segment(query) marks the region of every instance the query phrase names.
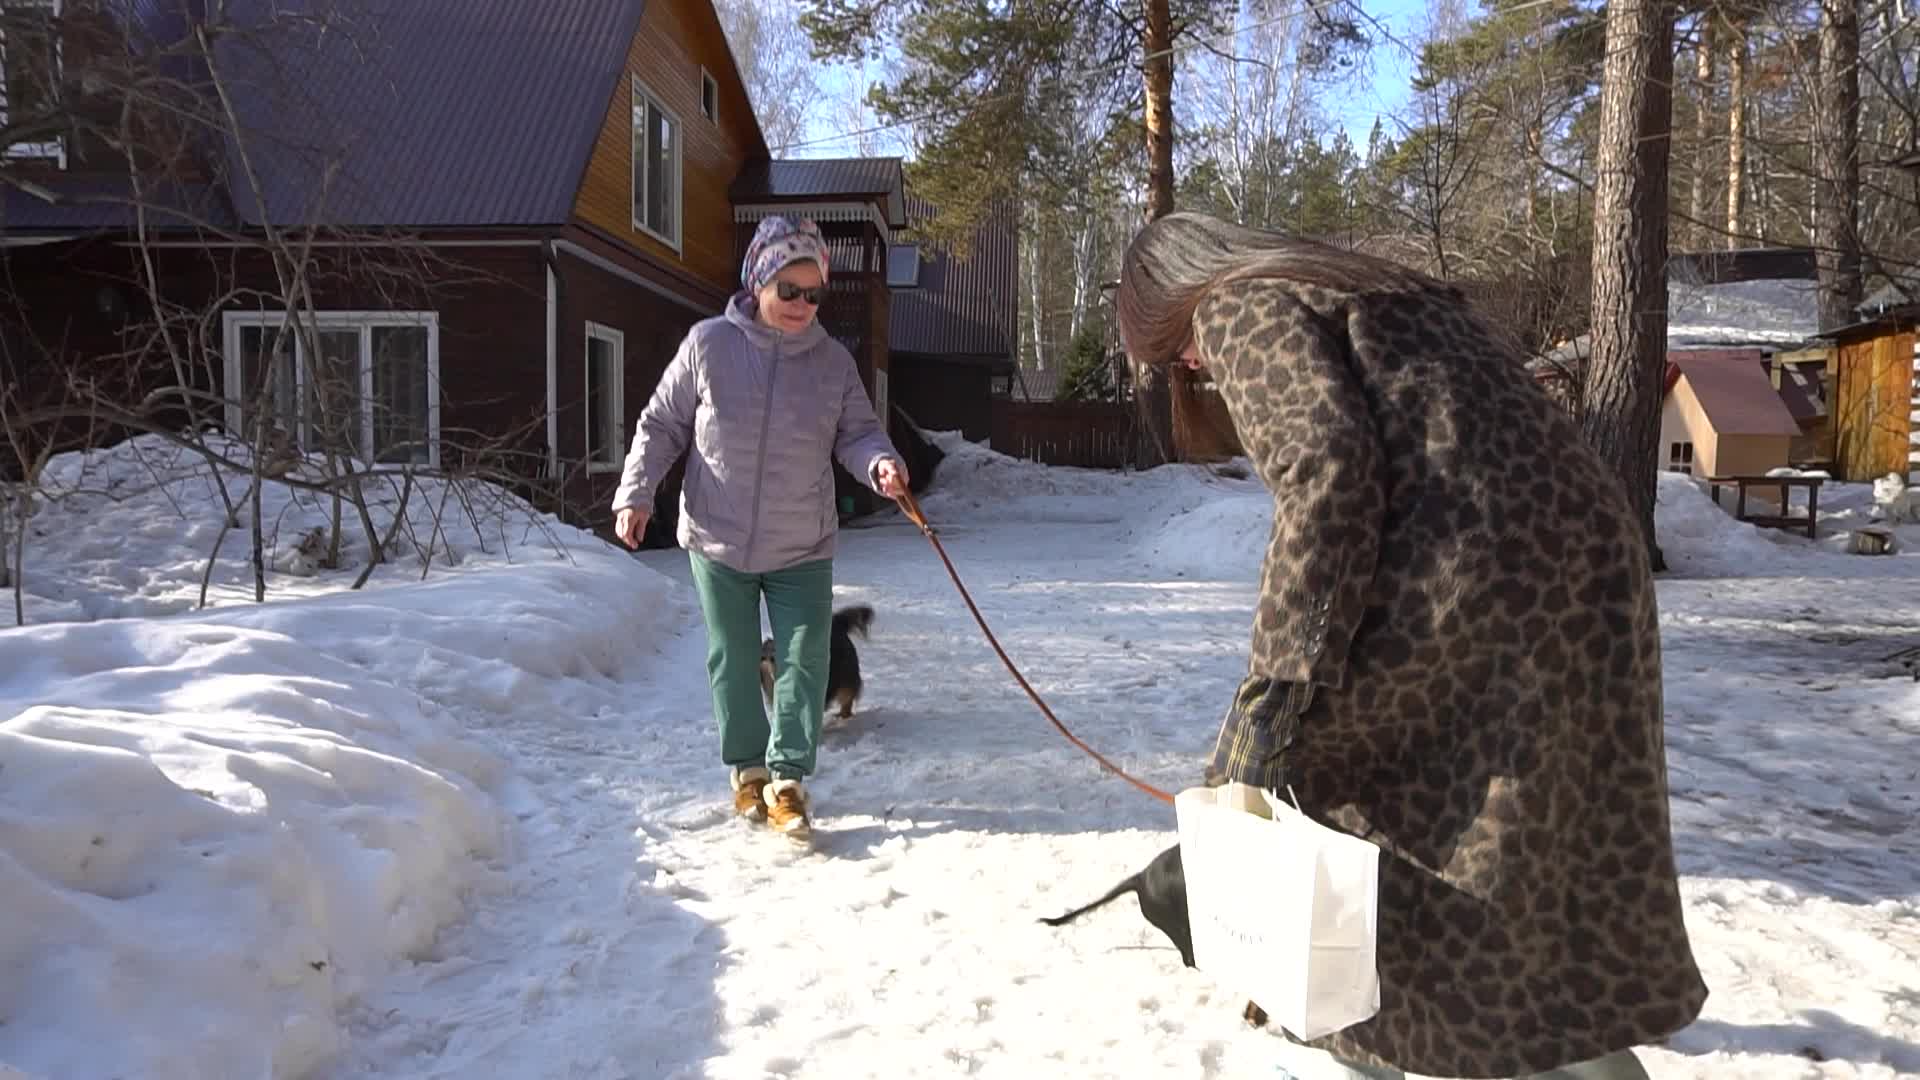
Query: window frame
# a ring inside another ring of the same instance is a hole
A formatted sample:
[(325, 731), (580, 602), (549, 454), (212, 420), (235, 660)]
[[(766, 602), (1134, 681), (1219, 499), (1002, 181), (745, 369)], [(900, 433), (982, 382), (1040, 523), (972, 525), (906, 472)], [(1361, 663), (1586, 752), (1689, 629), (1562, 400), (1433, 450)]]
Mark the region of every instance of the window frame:
[(718, 124), (719, 120), (718, 114), (720, 93), (717, 79), (704, 66), (700, 68), (701, 86), (700, 107), (703, 115), (708, 121)]
[[(667, 106), (662, 98), (648, 89), (638, 76), (632, 76), (631, 84), (629, 167), (630, 173), (630, 215), (633, 229), (657, 240), (677, 253), (681, 253), (685, 228), (684, 199), (684, 137), (685, 127), (678, 113)], [(673, 152), (670, 170), (673, 184), (673, 236), (664, 233), (642, 220), (644, 175), (637, 163), (641, 160), (639, 141), (649, 136), (643, 106), (656, 108), (668, 120), (673, 136)]]
[(589, 474), (614, 472), (623, 469), (625, 458), (625, 441), (617, 435), (610, 443), (611, 459), (596, 459), (592, 445), (593, 425), (593, 412), (598, 402), (591, 361), (593, 344), (596, 340), (608, 344), (615, 360), (613, 384), (608, 394), (612, 399), (615, 433), (625, 430), (624, 394), (626, 371), (625, 335), (623, 331), (588, 319), (585, 324), (582, 358), (583, 364), (583, 455)]
[[(372, 471), (401, 471), (410, 468), (440, 469), (442, 461), (442, 394), (438, 311), (325, 310), (306, 314), (316, 332), (352, 330), (358, 331), (358, 355), (356, 363), (356, 458)], [(427, 399), (427, 461), (384, 462), (375, 460), (375, 362), (373, 330), (393, 327), (426, 329)], [(241, 334), (248, 327), (270, 332), (289, 322), (288, 312), (278, 310), (223, 311), (223, 363), (224, 417), (229, 433), (245, 438), (247, 403), (238, 398), (242, 372)], [(315, 443), (312, 420), (308, 412), (309, 362), (304, 343), (293, 326), (286, 327), (292, 335), (294, 442), (308, 453)]]
[[(0, 4), (0, 16), (4, 15), (7, 9), (46, 8), (53, 25), (53, 80), (56, 88), (63, 76), (64, 43), (59, 33), (58, 21), (63, 13), (63, 0), (3, 0)], [(4, 148), (0, 155), (9, 160), (52, 160), (61, 171), (67, 168), (66, 140), (62, 135), (50, 141), (13, 144)], [(0, 19), (0, 128), (8, 122), (10, 105), (6, 90), (6, 49), (4, 21)]]

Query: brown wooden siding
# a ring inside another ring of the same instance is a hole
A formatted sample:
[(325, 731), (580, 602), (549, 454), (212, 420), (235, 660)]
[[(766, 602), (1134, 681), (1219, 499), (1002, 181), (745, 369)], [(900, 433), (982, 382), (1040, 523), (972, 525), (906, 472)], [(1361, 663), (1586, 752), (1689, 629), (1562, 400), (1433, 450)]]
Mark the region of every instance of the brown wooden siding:
[[(682, 266), (717, 287), (730, 288), (738, 273), (728, 187), (759, 142), (746, 91), (736, 77), (723, 31), (707, 0), (651, 0), (629, 51), (626, 75), (615, 90), (573, 209), (580, 219), (660, 260)], [(677, 252), (632, 224), (632, 81), (635, 77), (677, 117), (682, 145), (681, 210), (683, 220), (681, 251)], [(718, 121), (708, 121), (701, 113), (702, 67), (719, 83)]]
[(1915, 340), (1914, 331), (1905, 331), (1841, 344), (1837, 349), (1837, 368), (1830, 414), (1834, 438), (1834, 457), (1839, 479), (1863, 483), (1891, 473), (1907, 476)]
[[(559, 262), (557, 385), (557, 430), (569, 518), (596, 528), (611, 522), (609, 504), (618, 480), (618, 472), (590, 472), (585, 466), (587, 437), (586, 346), (588, 321), (620, 331), (624, 343), (623, 445), (630, 444), (633, 428), (687, 332), (703, 314), (576, 258), (563, 255)], [(650, 538), (670, 538), (677, 509), (679, 467), (675, 468), (656, 494), (654, 509), (657, 524), (649, 528)]]
[(895, 353), (890, 356), (889, 386), (893, 404), (909, 415), (916, 424), (928, 431), (960, 431), (965, 438), (977, 442), (991, 437), (993, 412), (992, 371), (985, 365)]
[[(324, 311), (421, 310), (439, 313), (442, 455), (445, 468), (482, 463), (537, 479), (545, 463), (545, 276), (540, 247), (437, 249), (423, 259), (365, 250), (353, 254), (350, 268), (327, 251), (317, 254), (313, 277), (316, 307)], [(7, 310), (16, 317), (4, 328), (12, 355), (34, 357), (57, 345), (70, 363), (83, 363), (95, 377), (112, 376), (111, 391), (127, 400), (177, 382), (166, 353), (152, 344), (144, 295), (121, 284), (134, 278), (133, 250), (101, 241), (8, 257)], [(215, 396), (223, 393), (223, 310), (246, 310), (235, 303), (216, 310), (213, 297), (231, 295), (270, 295), (278, 290), (270, 263), (260, 253), (231, 250), (158, 249), (156, 269), (168, 302), (184, 312), (205, 313), (203, 337), (177, 322), (174, 333), (195, 387)], [(58, 367), (41, 361), (19, 372), (45, 398), (58, 394), (45, 375)], [(94, 308), (104, 288), (116, 288), (128, 311), (123, 320), (104, 317)], [(84, 441), (97, 445), (127, 434), (102, 431)], [(203, 404), (214, 423), (223, 421), (215, 401)], [(127, 354), (127, 340), (148, 345), (140, 354)]]

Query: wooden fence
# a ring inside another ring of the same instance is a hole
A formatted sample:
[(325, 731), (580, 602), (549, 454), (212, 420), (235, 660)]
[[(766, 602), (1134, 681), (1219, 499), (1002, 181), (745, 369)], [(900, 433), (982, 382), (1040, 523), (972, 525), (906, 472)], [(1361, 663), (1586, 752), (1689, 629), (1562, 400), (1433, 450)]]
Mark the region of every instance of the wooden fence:
[(1136, 408), (1127, 404), (1092, 402), (1027, 402), (998, 399), (994, 400), (990, 444), (997, 452), (1050, 465), (1095, 468), (1149, 467), (1161, 461), (1153, 439), (1139, 419)]

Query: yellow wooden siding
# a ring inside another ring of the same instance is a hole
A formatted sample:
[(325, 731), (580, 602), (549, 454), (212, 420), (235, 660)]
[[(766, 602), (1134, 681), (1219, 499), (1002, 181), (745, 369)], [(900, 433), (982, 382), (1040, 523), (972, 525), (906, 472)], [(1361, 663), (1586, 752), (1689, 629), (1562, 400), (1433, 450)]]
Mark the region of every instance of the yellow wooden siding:
[[(725, 38), (707, 0), (654, 0), (648, 4), (628, 56), (626, 71), (611, 100), (574, 208), (575, 217), (670, 264), (678, 265), (723, 290), (732, 288), (737, 277), (729, 187), (756, 143), (750, 103), (732, 68)], [(681, 245), (678, 251), (633, 224), (633, 79), (678, 120), (681, 156)], [(701, 112), (702, 68), (718, 83), (718, 121), (709, 121)]]
[(1891, 473), (1907, 474), (1911, 424), (1914, 334), (1907, 331), (1844, 344), (1839, 347), (1831, 420), (1834, 430), (1836, 463), (1842, 479), (1861, 483)]

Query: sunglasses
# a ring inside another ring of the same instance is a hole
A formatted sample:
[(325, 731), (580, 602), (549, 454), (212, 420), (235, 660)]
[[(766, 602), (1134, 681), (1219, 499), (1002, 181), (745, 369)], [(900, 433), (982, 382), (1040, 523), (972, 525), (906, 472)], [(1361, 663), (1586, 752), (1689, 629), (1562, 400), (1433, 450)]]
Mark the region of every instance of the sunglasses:
[(819, 305), (826, 290), (824, 285), (806, 288), (801, 287), (789, 281), (776, 282), (777, 294), (780, 300), (789, 302), (799, 299), (814, 307)]

